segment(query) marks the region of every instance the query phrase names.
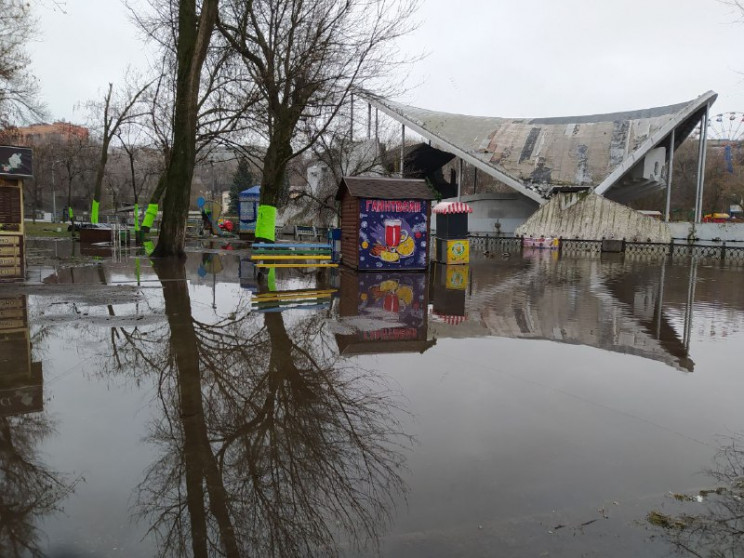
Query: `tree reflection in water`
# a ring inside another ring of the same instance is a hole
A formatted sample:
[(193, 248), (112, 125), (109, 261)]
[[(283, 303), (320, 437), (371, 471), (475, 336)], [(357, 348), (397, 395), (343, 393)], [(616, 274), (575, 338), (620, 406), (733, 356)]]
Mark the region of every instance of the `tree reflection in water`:
[[(689, 514), (669, 515), (654, 511), (646, 517), (651, 524), (662, 531), (666, 539), (684, 554), (700, 557), (737, 557), (744, 556), (744, 435), (741, 434), (727, 439), (727, 444), (720, 449), (716, 455), (713, 468), (706, 472), (718, 485), (708, 490), (702, 490), (696, 495), (674, 495), (676, 499), (686, 502), (685, 506), (695, 506), (694, 513)], [(698, 501), (704, 502), (702, 510)]]
[(59, 503), (73, 491), (76, 482), (50, 470), (40, 462), (36, 452), (36, 446), (53, 431), (51, 425), (44, 412), (20, 416), (0, 418), (0, 556), (11, 558), (30, 555), (39, 557), (43, 554), (39, 546), (39, 533), (35, 525), (36, 521), (44, 516), (59, 510)]
[(298, 555), (336, 555), (345, 544), (361, 546), (375, 543), (388, 518), (394, 498), (405, 490), (401, 475), (404, 452), (411, 440), (400, 432), (393, 396), (378, 383), (373, 374), (344, 367), (322, 330), (322, 316), (314, 315), (287, 326), (281, 313), (258, 314), (239, 310), (236, 316), (212, 325), (193, 318), (183, 263), (156, 261), (153, 266), (162, 284), (170, 335), (167, 346), (152, 342), (158, 336), (129, 334), (118, 349), (119, 362), (146, 362), (160, 373), (159, 398), (164, 416), (154, 425), (151, 439), (163, 447), (162, 457), (151, 466), (138, 490), (138, 513), (151, 523), (150, 531), (159, 536), (161, 555), (289, 556)]

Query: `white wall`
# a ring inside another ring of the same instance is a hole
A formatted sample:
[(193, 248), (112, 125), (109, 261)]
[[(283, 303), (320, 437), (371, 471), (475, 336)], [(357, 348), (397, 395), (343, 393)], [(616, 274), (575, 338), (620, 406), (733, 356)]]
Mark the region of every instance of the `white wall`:
[(671, 222), (669, 225), (673, 238), (684, 239), (694, 236), (700, 240), (707, 241), (718, 239), (725, 241), (744, 241), (744, 223), (702, 223), (694, 225), (694, 234), (690, 234), (693, 232), (693, 223), (685, 222)]
[[(459, 200), (473, 207), (473, 213), (469, 215), (468, 226), (470, 234), (486, 234), (493, 235), (497, 233), (496, 222), (501, 223), (500, 234), (507, 236), (513, 235), (516, 228), (527, 220), (539, 208), (538, 204), (528, 198), (517, 193), (507, 193), (503, 194), (479, 194), (463, 196)], [(436, 231), (436, 219), (432, 219), (432, 232)], [(441, 201), (457, 201), (457, 198), (449, 198)]]

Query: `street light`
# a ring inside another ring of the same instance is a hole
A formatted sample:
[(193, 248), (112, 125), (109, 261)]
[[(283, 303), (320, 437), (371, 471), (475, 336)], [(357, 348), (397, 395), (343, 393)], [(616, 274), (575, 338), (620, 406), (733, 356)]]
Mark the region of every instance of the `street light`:
[(214, 165), (214, 161), (210, 158), (209, 161), (211, 168), (211, 179), (212, 177), (211, 184), (212, 198), (213, 202), (216, 201), (215, 179)]
[(55, 179), (54, 168), (57, 163), (64, 162), (61, 160), (57, 160), (52, 162), (51, 168), (52, 182), (52, 197), (53, 195), (52, 204), (52, 222), (56, 222), (56, 200)]

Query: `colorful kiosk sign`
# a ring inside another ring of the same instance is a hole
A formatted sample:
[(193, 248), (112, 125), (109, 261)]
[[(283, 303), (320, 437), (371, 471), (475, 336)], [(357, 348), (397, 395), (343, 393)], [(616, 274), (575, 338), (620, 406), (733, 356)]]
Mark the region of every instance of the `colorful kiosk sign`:
[(336, 198), (341, 201), (341, 245), (342, 261), (345, 265), (363, 271), (399, 271), (424, 270), (428, 268), (430, 245), (430, 207), (434, 194), (424, 179), (353, 177), (343, 177)]
[(419, 269), (426, 269), (427, 262), (429, 201), (425, 200), (375, 200), (365, 199), (360, 201), (359, 270), (396, 269), (406, 270)]

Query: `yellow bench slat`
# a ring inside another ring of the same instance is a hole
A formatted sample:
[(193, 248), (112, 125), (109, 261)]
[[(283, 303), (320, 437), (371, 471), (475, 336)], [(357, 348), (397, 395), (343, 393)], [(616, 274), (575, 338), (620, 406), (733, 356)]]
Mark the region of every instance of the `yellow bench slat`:
[(332, 256), (328, 255), (252, 255), (250, 260), (330, 260)]
[(269, 263), (264, 264), (256, 264), (256, 267), (261, 268), (283, 268), (306, 267), (338, 267), (338, 264), (334, 263)]

